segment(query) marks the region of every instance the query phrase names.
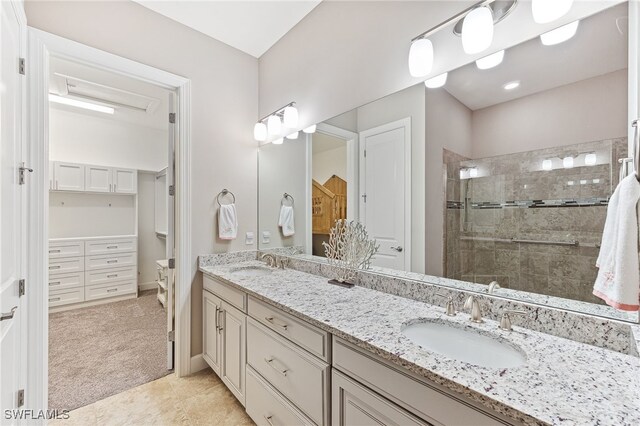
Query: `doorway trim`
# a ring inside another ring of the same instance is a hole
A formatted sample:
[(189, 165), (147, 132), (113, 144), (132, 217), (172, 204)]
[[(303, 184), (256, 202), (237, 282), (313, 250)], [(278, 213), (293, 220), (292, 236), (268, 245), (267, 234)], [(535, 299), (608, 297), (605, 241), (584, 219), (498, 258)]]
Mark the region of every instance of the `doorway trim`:
[(48, 113), (49, 61), (50, 56), (59, 57), (124, 75), (175, 91), (178, 97), (176, 122), (178, 126), (175, 162), (176, 166), (176, 215), (175, 238), (176, 255), (175, 316), (175, 371), (178, 376), (189, 375), (191, 366), (191, 309), (190, 290), (192, 277), (191, 264), (191, 218), (189, 210), (191, 202), (191, 167), (190, 80), (186, 78), (55, 35), (28, 26), (27, 91), (27, 138), (29, 167), (35, 169), (29, 186), (28, 203), (28, 236), (30, 244), (27, 277), (27, 323), (28, 343), (26, 408), (46, 409), (48, 402), (48, 225), (49, 198), (48, 187), (49, 160)]

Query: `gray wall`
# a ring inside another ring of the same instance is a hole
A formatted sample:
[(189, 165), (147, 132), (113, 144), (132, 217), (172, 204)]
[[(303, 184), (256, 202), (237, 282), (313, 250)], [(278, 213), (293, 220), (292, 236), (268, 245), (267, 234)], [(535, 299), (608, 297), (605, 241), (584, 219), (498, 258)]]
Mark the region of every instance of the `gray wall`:
[[(244, 232), (256, 231), (257, 213), (257, 145), (253, 139), (252, 130), (258, 115), (258, 61), (252, 57), (132, 2), (111, 1), (103, 2), (84, 2), (28, 1), (25, 6), (29, 25), (54, 34), (189, 78), (192, 84), (191, 118), (192, 138), (192, 161), (190, 168), (194, 191), (191, 203), (192, 237), (192, 280), (191, 284), (192, 322), (192, 355), (201, 353), (202, 277), (197, 272), (197, 255), (252, 248), (244, 245)], [(214, 231), (216, 210), (214, 198), (222, 188), (228, 188), (236, 194), (239, 219), (239, 238), (231, 243), (216, 240)]]

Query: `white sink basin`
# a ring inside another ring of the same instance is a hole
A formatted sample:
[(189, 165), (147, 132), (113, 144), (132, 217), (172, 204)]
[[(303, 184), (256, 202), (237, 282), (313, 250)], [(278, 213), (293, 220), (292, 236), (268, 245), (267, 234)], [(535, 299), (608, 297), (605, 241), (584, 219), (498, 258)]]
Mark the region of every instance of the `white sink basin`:
[(267, 275), (271, 273), (273, 270), (266, 267), (256, 266), (247, 266), (243, 267), (239, 267), (231, 269), (230, 271), (232, 275), (240, 277), (254, 277)]
[(415, 343), (424, 349), (438, 353), (457, 360), (484, 367), (493, 368), (513, 368), (526, 363), (526, 356), (516, 348), (495, 338), (467, 329), (460, 328), (437, 322), (430, 322), (418, 322), (404, 327), (402, 332)]

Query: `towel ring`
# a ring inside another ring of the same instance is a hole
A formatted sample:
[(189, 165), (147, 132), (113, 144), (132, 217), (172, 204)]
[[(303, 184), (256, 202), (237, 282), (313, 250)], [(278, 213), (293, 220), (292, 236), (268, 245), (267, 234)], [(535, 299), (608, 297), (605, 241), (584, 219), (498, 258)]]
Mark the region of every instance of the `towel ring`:
[(220, 197), (223, 197), (229, 194), (232, 196), (232, 200), (231, 204), (235, 203), (236, 199), (234, 194), (230, 191), (226, 189), (223, 189), (221, 192), (220, 191), (216, 197), (216, 200), (219, 206), (223, 206), (222, 205), (220, 201)]
[(291, 201), (291, 206), (295, 205), (294, 204), (294, 198), (289, 194), (285, 192), (281, 201), (281, 206), (282, 206), (286, 205), (284, 204), (287, 199), (290, 199)]

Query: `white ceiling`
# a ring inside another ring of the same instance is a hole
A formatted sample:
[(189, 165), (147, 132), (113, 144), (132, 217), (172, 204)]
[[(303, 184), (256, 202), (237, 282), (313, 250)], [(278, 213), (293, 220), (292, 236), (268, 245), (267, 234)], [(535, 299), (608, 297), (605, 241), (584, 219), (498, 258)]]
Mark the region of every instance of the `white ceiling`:
[(326, 134), (316, 131), (312, 136), (312, 153), (316, 154), (327, 151), (340, 148), (346, 148), (346, 141), (342, 139)]
[[(623, 3), (581, 21), (575, 36), (568, 41), (554, 46), (544, 46), (538, 37), (506, 50), (503, 62), (496, 67), (488, 70), (479, 70), (474, 62), (449, 73), (445, 89), (471, 110), (476, 110), (553, 88), (627, 68), (628, 35), (619, 31), (618, 26), (625, 28), (628, 14), (628, 3)], [(520, 80), (520, 86), (516, 90), (508, 91), (501, 88), (504, 84), (516, 80)]]
[(264, 53), (319, 4), (321, 0), (243, 0), (227, 1), (207, 0), (203, 1), (181, 0), (132, 0), (152, 10), (253, 56), (258, 58)]

